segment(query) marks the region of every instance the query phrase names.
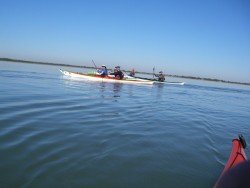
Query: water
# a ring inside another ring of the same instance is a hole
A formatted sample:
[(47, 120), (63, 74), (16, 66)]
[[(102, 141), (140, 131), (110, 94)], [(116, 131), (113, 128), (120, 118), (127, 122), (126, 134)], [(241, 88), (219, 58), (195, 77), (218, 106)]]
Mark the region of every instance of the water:
[[(231, 150), (231, 141), (238, 133), (242, 133), (250, 144), (249, 124), (250, 120), (250, 87), (243, 86), (191, 80), (184, 80), (187, 84), (183, 86), (165, 85), (146, 86), (106, 83), (90, 82), (69, 79), (62, 76), (57, 67), (48, 66), (0, 62), (0, 181), (1, 187), (105, 187), (109, 188), (124, 187), (212, 187), (220, 174)], [(249, 148), (245, 153), (250, 156)]]

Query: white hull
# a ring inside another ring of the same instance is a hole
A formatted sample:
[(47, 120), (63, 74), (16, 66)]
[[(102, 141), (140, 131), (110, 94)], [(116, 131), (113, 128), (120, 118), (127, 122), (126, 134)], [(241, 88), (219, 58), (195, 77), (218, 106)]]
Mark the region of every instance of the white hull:
[(92, 76), (80, 73), (71, 72), (65, 71), (60, 69), (60, 70), (64, 75), (77, 78), (81, 78), (87, 80), (93, 81), (106, 82), (118, 83), (135, 84), (146, 84), (151, 85), (155, 82), (154, 81), (150, 81), (141, 79), (125, 79), (121, 80), (115, 79), (105, 78)]
[(127, 76), (131, 78), (141, 79), (145, 80), (154, 81), (155, 84), (159, 84), (174, 85), (183, 85), (186, 83), (184, 82), (169, 82), (167, 81), (161, 82), (156, 79), (144, 78), (146, 79), (144, 79), (140, 77), (135, 77)]

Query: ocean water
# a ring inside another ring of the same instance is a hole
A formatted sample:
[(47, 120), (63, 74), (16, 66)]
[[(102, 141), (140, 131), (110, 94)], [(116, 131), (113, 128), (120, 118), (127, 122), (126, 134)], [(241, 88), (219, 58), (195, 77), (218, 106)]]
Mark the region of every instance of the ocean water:
[[(250, 144), (250, 87), (237, 85), (201, 81), (174, 79), (174, 81), (186, 81), (185, 86), (171, 85), (159, 85), (147, 86), (94, 82), (72, 79), (62, 76), (58, 69), (62, 67), (0, 62), (0, 187), (86, 187), (90, 188), (155, 187), (212, 187), (218, 178), (231, 151), (231, 140), (241, 133)], [(246, 154), (250, 157), (250, 149), (246, 148)]]

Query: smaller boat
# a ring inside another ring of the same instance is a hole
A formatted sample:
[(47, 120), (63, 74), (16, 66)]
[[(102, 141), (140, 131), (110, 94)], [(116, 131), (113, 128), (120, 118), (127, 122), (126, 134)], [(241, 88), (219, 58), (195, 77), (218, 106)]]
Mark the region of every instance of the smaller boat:
[(174, 85), (183, 85), (186, 83), (184, 82), (171, 82), (163, 81), (159, 81), (156, 79), (147, 78), (139, 77), (133, 77), (135, 78), (147, 80), (154, 81), (155, 84), (159, 84)]
[(91, 73), (93, 74), (86, 74), (77, 72), (73, 72), (65, 71), (60, 69), (60, 71), (62, 74), (70, 77), (79, 78), (92, 81), (107, 82), (119, 83), (134, 84), (146, 84), (151, 85), (155, 82), (153, 81), (143, 79), (128, 77), (124, 77), (124, 79), (118, 79), (111, 75), (106, 76), (102, 76), (98, 75)]

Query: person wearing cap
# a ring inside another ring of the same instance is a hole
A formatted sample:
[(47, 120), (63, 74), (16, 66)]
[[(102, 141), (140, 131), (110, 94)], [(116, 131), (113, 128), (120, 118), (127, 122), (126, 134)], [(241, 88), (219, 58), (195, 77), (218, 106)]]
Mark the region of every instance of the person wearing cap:
[(164, 82), (165, 81), (165, 77), (162, 71), (160, 71), (158, 75), (156, 73), (155, 76), (158, 77), (158, 81), (160, 82)]
[(116, 66), (113, 73), (110, 73), (110, 75), (114, 75), (115, 77), (115, 78), (119, 79), (123, 79), (124, 77), (124, 75), (120, 69), (120, 66)]
[(96, 74), (102, 76), (107, 76), (108, 75), (108, 71), (105, 65), (102, 65), (100, 69), (97, 69), (97, 70)]

